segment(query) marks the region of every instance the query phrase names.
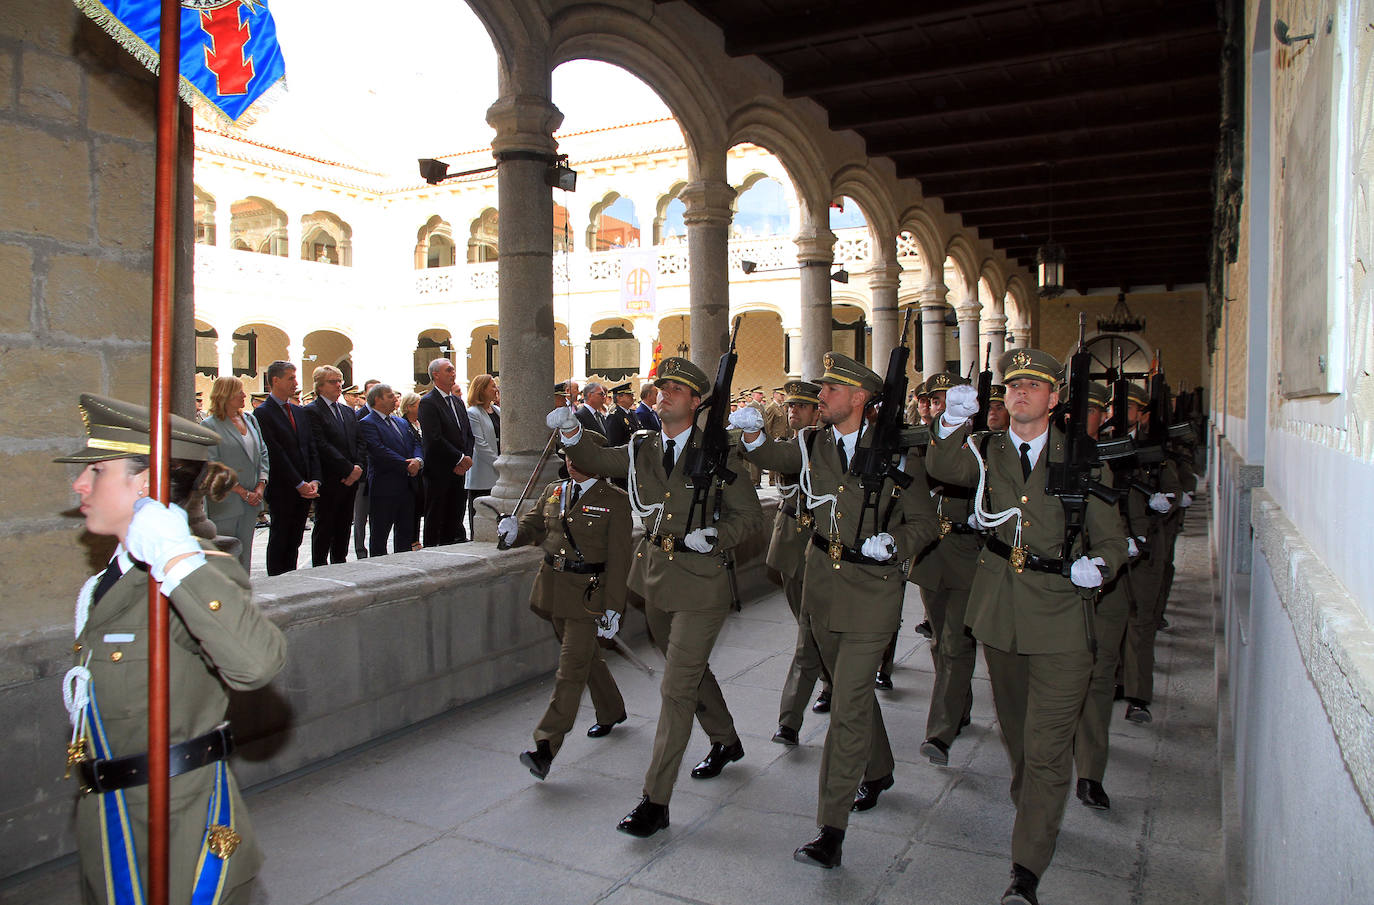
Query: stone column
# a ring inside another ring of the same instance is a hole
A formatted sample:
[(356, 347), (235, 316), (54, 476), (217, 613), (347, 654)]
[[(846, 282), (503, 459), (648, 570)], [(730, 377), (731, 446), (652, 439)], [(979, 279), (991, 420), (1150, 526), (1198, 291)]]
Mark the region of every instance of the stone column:
[(833, 347), (833, 320), (830, 273), (833, 260), (834, 234), (825, 226), (817, 227), (813, 225), (796, 238), (800, 268), (800, 301), (802, 346), (800, 368), (803, 374), (819, 377), (823, 372), (823, 355)]
[(589, 325), (579, 324), (569, 325), (569, 339), (572, 356), (572, 377), (582, 383), (587, 379), (587, 355), (590, 338), (590, 330)]
[(1029, 347), (1032, 333), (1030, 326), (1012, 326), (1011, 331), (1014, 338), (1010, 348), (1025, 348)]
[(976, 297), (963, 299), (955, 308), (959, 331), (960, 359), (960, 373), (964, 376), (981, 369), (983, 351), (980, 345), (980, 333), (981, 307)]
[(1004, 315), (993, 314), (982, 319), (982, 341), (984, 350), (991, 345), (991, 353), (990, 360), (994, 378), (994, 382), (1000, 383), (1001, 373), (997, 366), (998, 361), (1005, 350), (1005, 338), (1007, 319)]
[(731, 203), (736, 195), (736, 190), (725, 181), (701, 180), (686, 185), (679, 196), (685, 205), (684, 221), (688, 240), (690, 318), (689, 358), (709, 375), (715, 375), (720, 357), (728, 348), (730, 323), (728, 256), (728, 232), (732, 217)]
[[(552, 134), (562, 121), (562, 114), (546, 98), (530, 95), (511, 95), (498, 100), (487, 112), (487, 121), (497, 130), (492, 147), (498, 162), (499, 258), (498, 319), (512, 328), (501, 332), (501, 360), (514, 366), (502, 367), (502, 452), (495, 462), (499, 478), (491, 493), (492, 501), (502, 512), (511, 512), (549, 437), (543, 418), (553, 404), (551, 389), (554, 379), (553, 255), (552, 235), (553, 211), (552, 188), (545, 182), (550, 160), (557, 149)], [(475, 532), (478, 540), (495, 541), (495, 519), (485, 506), (478, 506)], [(557, 460), (551, 456), (537, 485), (556, 476)]]
[[(296, 366), (299, 386), (302, 395), (311, 391), (310, 377), (313, 367), (307, 370), (304, 358), (305, 353), (303, 341), (297, 341), (294, 337), (298, 336), (303, 338), (307, 331), (303, 328), (288, 333), (287, 352), (287, 359)], [(260, 362), (260, 367), (265, 367)]]
[(920, 307), (923, 348), (922, 373), (924, 378), (928, 378), (939, 372), (944, 370), (946, 361), (944, 320), (946, 310), (945, 299), (949, 290), (941, 280), (923, 287), (918, 294)]
[(891, 351), (899, 343), (902, 320), (898, 305), (898, 290), (901, 268), (898, 264), (879, 264), (868, 272), (868, 284), (871, 291), (872, 327), (872, 347), (871, 360), (873, 369), (883, 374)]
[(642, 383), (648, 381), (648, 374), (653, 365), (653, 349), (658, 338), (656, 320), (652, 317), (634, 318), (634, 330), (635, 336), (639, 343), (639, 369), (638, 373)]

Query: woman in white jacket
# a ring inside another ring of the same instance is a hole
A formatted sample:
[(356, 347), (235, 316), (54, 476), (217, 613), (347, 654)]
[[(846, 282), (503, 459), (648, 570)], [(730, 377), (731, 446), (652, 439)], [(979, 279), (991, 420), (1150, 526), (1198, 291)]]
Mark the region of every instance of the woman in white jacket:
[(474, 437), (473, 464), (466, 477), (469, 537), (475, 536), (475, 499), (489, 495), (498, 477), (494, 463), (500, 451), (500, 409), (496, 404), (498, 393), (496, 381), (490, 374), (479, 374), (471, 380), (467, 394), (469, 418)]

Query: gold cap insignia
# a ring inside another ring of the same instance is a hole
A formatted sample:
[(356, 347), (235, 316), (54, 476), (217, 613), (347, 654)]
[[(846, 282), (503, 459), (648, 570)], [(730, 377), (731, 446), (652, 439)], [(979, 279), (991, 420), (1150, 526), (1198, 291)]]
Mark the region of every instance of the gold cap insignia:
[(832, 353), (828, 352), (823, 355), (823, 367), (827, 370), (831, 370), (834, 366), (834, 358)]
[(1013, 355), (1012, 360), (1013, 365), (1019, 369), (1023, 369), (1029, 367), (1032, 362), (1031, 356), (1026, 351), (1019, 351)]

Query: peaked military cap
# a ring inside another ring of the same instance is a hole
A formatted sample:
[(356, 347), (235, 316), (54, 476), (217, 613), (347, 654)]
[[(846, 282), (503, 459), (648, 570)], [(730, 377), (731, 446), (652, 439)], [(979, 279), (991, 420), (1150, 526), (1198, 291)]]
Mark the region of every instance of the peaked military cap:
[(989, 401), (1005, 401), (1006, 389), (1005, 385), (992, 384), (990, 387)]
[(922, 381), (915, 389), (915, 395), (917, 398), (928, 397), (930, 394), (926, 387), (926, 382)]
[(655, 386), (661, 386), (668, 382), (675, 382), (685, 386), (696, 395), (705, 397), (711, 388), (712, 383), (705, 373), (688, 359), (675, 356), (670, 356), (661, 361), (658, 368), (658, 375), (654, 382)]
[(1097, 407), (1105, 411), (1111, 403), (1111, 394), (1109, 389), (1104, 383), (1092, 382), (1089, 385), (1089, 404)]
[(820, 389), (818, 385), (809, 381), (798, 380), (787, 382), (782, 390), (786, 395), (785, 404), (803, 404), (818, 405), (819, 401), (818, 395)]
[(1133, 401), (1142, 407), (1148, 406), (1150, 402), (1150, 398), (1148, 393), (1145, 388), (1135, 383), (1130, 383), (1128, 386), (1127, 397), (1128, 401)]
[(946, 391), (954, 386), (968, 385), (969, 381), (957, 374), (946, 371), (937, 373), (926, 380), (923, 386), (925, 395), (929, 395), (935, 392)]
[(632, 383), (626, 382), (613, 387), (610, 391), (612, 395), (633, 394)]
[(1063, 367), (1053, 355), (1037, 349), (1019, 348), (1004, 353), (999, 360), (999, 368), (1002, 372), (1005, 385), (1017, 379), (1026, 378), (1047, 382), (1053, 386), (1058, 384), (1063, 375)]
[[(92, 394), (82, 394), (78, 404), (87, 436), (84, 445), (73, 453), (55, 458), (55, 462), (87, 463), (150, 454), (150, 415), (148, 407)], [(217, 432), (174, 414), (170, 416), (171, 458), (206, 461), (210, 458), (209, 448), (221, 442)]]
[(883, 390), (883, 379), (874, 371), (850, 357), (834, 351), (826, 352), (823, 358), (824, 374), (817, 379), (817, 383), (833, 383), (866, 389), (874, 396)]

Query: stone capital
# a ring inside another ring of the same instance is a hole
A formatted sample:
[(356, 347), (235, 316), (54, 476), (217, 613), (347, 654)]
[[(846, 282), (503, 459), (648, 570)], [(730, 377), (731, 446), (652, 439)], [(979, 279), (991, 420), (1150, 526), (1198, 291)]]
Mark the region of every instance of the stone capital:
[(917, 291), (917, 297), (921, 308), (946, 308), (946, 301), (949, 291), (948, 287), (941, 282), (929, 284)]
[(732, 204), (738, 192), (728, 182), (711, 180), (703, 180), (686, 184), (677, 197), (684, 203), (684, 224), (688, 226), (700, 224), (719, 226), (727, 226), (732, 222), (733, 214)]
[(976, 299), (964, 299), (955, 304), (954, 308), (958, 321), (962, 323), (971, 322), (977, 322), (981, 320), (982, 310), (981, 306)]
[(798, 261), (803, 264), (816, 263), (830, 264), (833, 260), (833, 250), (836, 240), (835, 234), (826, 227), (818, 228), (805, 228), (794, 238), (798, 249)]
[(497, 131), (492, 143), (493, 151), (497, 154), (514, 151), (528, 151), (551, 154), (556, 153), (557, 145), (552, 135), (562, 122), (563, 114), (548, 99), (532, 95), (513, 95), (501, 98), (488, 108), (486, 115), (487, 122)]
[(867, 273), (868, 284), (871, 291), (875, 292), (884, 291), (894, 291), (898, 288), (902, 269), (900, 265), (893, 263), (889, 264), (879, 264), (871, 268)]
[(989, 315), (982, 318), (983, 329), (985, 333), (993, 334), (996, 333), (1005, 333), (1008, 318), (1003, 315)]

